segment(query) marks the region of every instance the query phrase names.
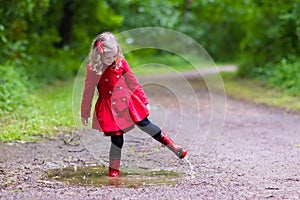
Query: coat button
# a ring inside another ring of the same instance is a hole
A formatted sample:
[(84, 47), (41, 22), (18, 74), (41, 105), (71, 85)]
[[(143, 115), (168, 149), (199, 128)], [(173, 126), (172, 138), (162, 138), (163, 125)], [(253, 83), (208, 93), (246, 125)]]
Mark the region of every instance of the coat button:
[(108, 82), (108, 79), (106, 77), (105, 82)]
[(118, 79), (121, 77), (118, 75), (115, 77)]
[(113, 101), (112, 104), (115, 105), (117, 103)]
[(121, 86), (118, 88), (121, 90), (124, 88)]
[(112, 91), (109, 91), (109, 94), (112, 94)]
[(124, 103), (126, 99), (124, 98), (122, 98), (122, 100)]

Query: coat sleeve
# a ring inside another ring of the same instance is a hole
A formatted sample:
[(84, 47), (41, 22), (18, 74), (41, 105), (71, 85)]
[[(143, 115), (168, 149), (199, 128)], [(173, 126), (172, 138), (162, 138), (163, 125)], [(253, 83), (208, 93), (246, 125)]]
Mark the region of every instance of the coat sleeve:
[(146, 96), (144, 91), (142, 87), (138, 81), (136, 77), (131, 70), (128, 64), (124, 58), (122, 61), (122, 66), (124, 70), (124, 72), (123, 72), (127, 86), (142, 100), (145, 105), (147, 105), (149, 102), (147, 96)]
[(85, 86), (83, 92), (81, 106), (81, 117), (84, 118), (89, 118), (90, 116), (91, 108), (96, 86), (97, 85), (99, 80), (99, 76), (93, 71), (91, 70), (89, 65), (87, 65), (87, 71), (85, 81)]

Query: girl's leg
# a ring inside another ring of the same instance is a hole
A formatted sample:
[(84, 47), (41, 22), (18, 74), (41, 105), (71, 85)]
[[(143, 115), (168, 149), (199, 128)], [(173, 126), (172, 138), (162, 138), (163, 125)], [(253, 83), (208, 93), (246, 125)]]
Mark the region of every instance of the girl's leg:
[(115, 159), (120, 159), (121, 157), (121, 152), (124, 142), (123, 134), (115, 136), (111, 136), (111, 145), (109, 155), (110, 158)]
[(185, 157), (187, 153), (187, 150), (174, 142), (170, 137), (168, 137), (166, 133), (163, 133), (159, 127), (151, 122), (148, 118), (145, 118), (145, 119), (137, 123), (137, 126), (143, 131), (147, 133), (155, 139), (161, 143), (166, 146), (173, 152), (181, 159)]
[(154, 124), (147, 118), (145, 118), (145, 119), (141, 121), (136, 124), (141, 130), (147, 133), (152, 137), (158, 141), (162, 134), (161, 130), (158, 126)]
[(119, 169), (120, 169), (121, 152), (124, 142), (123, 134), (119, 135), (113, 136), (111, 136), (111, 145), (109, 153), (109, 177), (119, 177), (120, 175)]

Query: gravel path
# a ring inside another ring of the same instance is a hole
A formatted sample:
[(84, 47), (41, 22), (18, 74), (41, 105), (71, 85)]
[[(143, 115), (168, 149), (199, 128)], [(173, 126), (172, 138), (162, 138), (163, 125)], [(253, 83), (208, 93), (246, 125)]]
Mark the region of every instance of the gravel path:
[[(211, 113), (210, 96), (200, 80), (193, 80), (193, 85), (200, 103), (200, 115), (195, 112), (195, 105), (189, 103), (191, 96), (184, 96), (177, 100), (172, 93), (157, 85), (146, 86), (145, 90), (149, 97), (152, 105), (151, 119), (158, 124), (178, 142), (189, 147), (189, 160), (193, 166), (192, 170), (186, 161), (177, 159), (174, 155), (141, 132), (136, 129), (125, 135), (125, 144), (122, 156), (122, 167), (129, 169), (141, 168), (174, 170), (183, 173), (177, 185), (153, 185), (134, 188), (111, 186), (81, 186), (69, 185), (53, 180), (44, 180), (45, 172), (50, 169), (73, 165), (80, 166), (88, 165), (98, 162), (107, 165), (108, 140), (93, 131), (86, 131), (85, 135), (77, 133), (71, 144), (65, 144), (61, 138), (67, 138), (71, 133), (63, 133), (56, 139), (44, 139), (35, 143), (0, 143), (0, 199), (140, 199), (300, 199), (300, 150), (297, 146), (300, 142), (300, 116), (286, 113), (281, 110), (227, 98), (226, 117), (222, 133), (216, 144), (207, 156), (201, 156), (199, 151), (209, 125)], [(177, 122), (182, 122), (180, 133), (175, 131)], [(191, 131), (198, 122), (199, 128), (198, 133)], [(153, 87), (157, 87), (154, 92)]]

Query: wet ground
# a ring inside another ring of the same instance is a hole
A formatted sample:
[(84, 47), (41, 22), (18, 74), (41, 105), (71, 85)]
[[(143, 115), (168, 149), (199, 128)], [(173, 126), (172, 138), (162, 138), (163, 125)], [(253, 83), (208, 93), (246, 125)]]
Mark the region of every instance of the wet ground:
[[(79, 184), (50, 176), (51, 170), (62, 169), (56, 176), (66, 176), (64, 169), (79, 171), (84, 167), (102, 166), (101, 177), (107, 168), (109, 140), (96, 132), (88, 130), (74, 132), (74, 139), (67, 144), (62, 140), (70, 137), (71, 133), (61, 133), (57, 139), (44, 139), (35, 143), (0, 143), (0, 199), (165, 199), (300, 199), (300, 148), (296, 146), (300, 143), (300, 116), (286, 113), (281, 110), (227, 98), (226, 107), (226, 117), (222, 133), (208, 155), (201, 155), (201, 147), (211, 122), (211, 97), (200, 80), (193, 80), (193, 85), (196, 92), (196, 97), (186, 96), (174, 97), (175, 94), (158, 84), (145, 86), (145, 90), (150, 98), (152, 114), (151, 119), (163, 128), (176, 141), (189, 148), (189, 160), (193, 168), (184, 160), (179, 160), (173, 154), (143, 133), (136, 129), (126, 134), (121, 167), (124, 173), (121, 182), (127, 180), (132, 183), (136, 180), (140, 181), (135, 186), (115, 183), (107, 184)], [(175, 173), (159, 175), (150, 172), (165, 170)], [(191, 103), (195, 100), (190, 98), (196, 98), (200, 105), (199, 111), (195, 111), (195, 104)], [(133, 179), (127, 173), (137, 173)], [(155, 178), (164, 181), (155, 182)], [(195, 128), (198, 124), (200, 129)]]

